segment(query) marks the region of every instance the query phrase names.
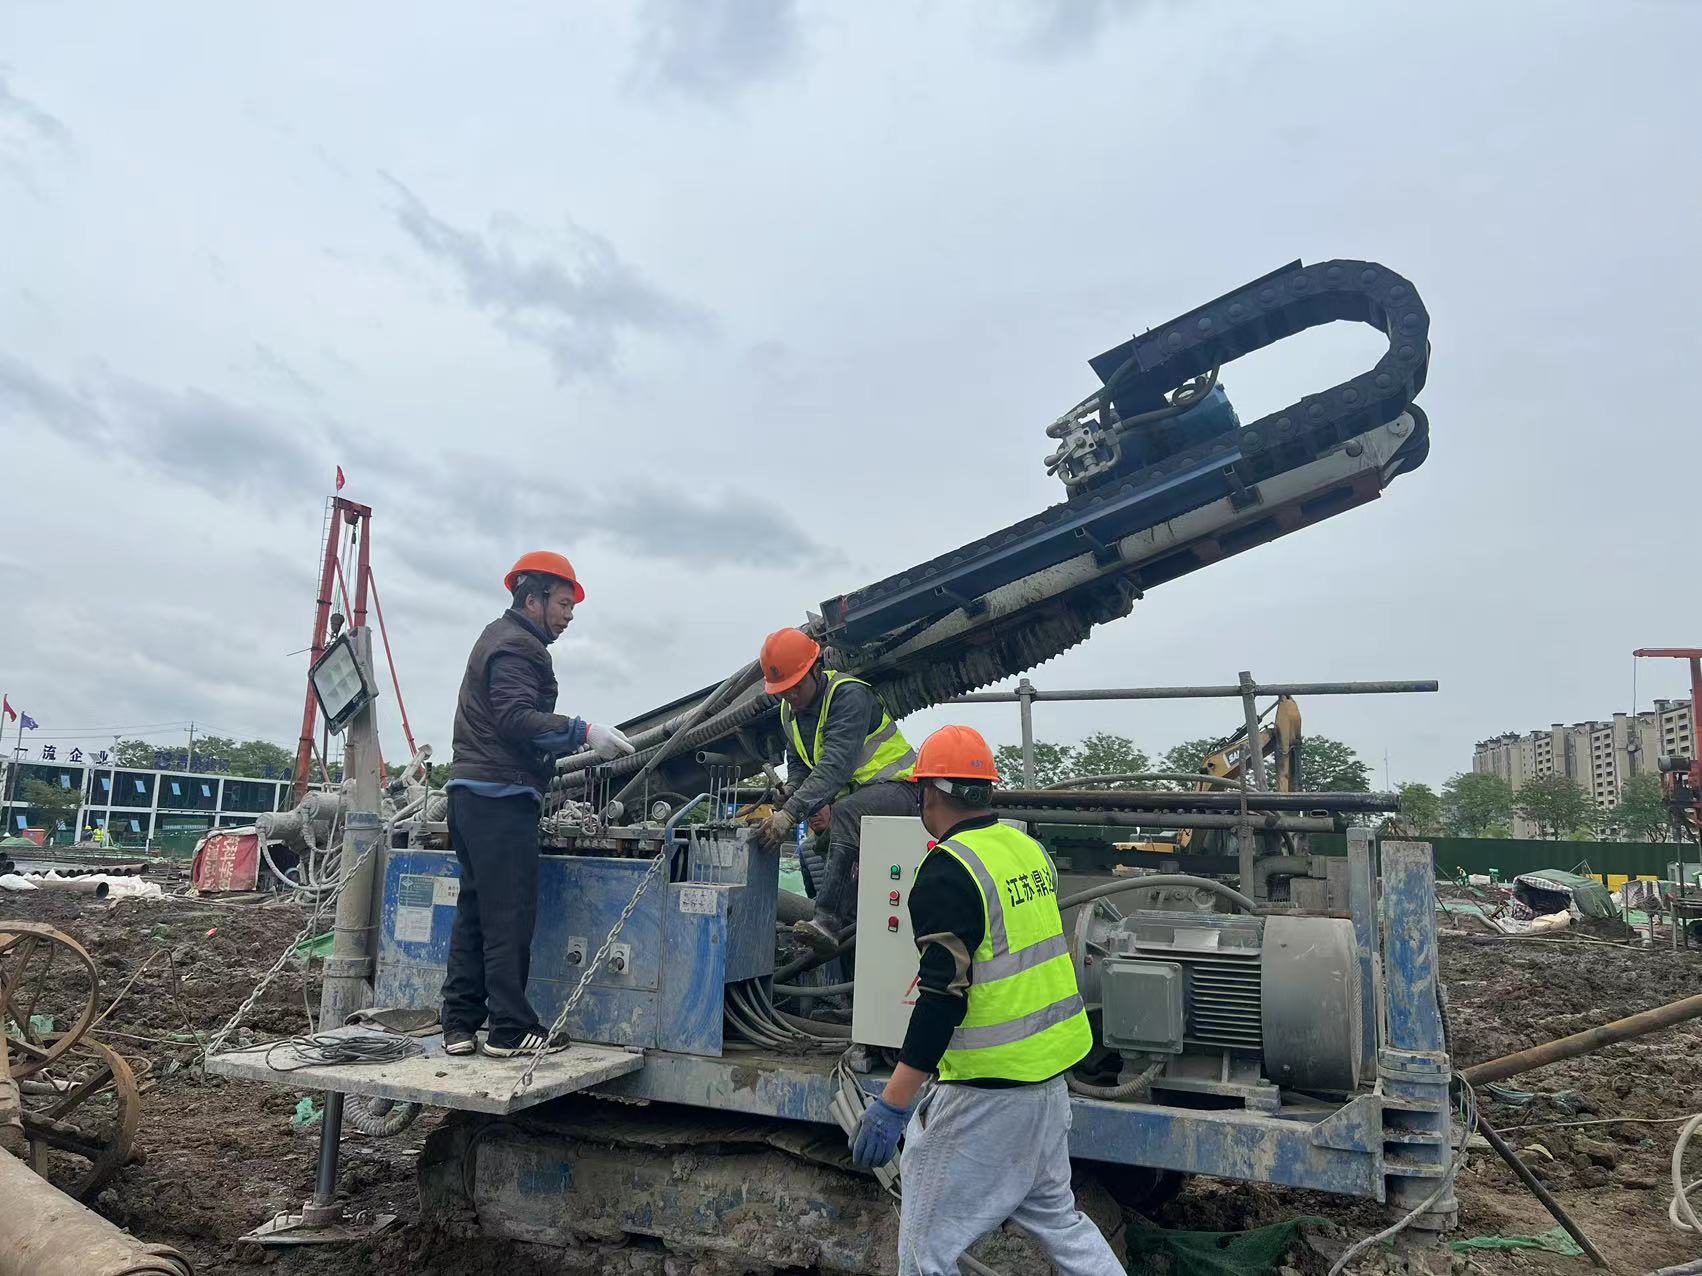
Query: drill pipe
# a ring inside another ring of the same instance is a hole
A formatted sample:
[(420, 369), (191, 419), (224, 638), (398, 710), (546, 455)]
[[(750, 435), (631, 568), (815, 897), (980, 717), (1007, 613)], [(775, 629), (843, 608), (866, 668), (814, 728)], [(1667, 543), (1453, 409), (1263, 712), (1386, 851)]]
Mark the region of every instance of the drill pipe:
[[(1167, 790), (1113, 790), (1006, 789), (994, 791), (997, 804), (1003, 807), (1035, 806), (1127, 810), (1240, 811), (1242, 796), (1239, 792), (1182, 792)], [(1248, 811), (1319, 812), (1367, 812), (1396, 811), (1401, 807), (1398, 795), (1390, 793), (1344, 793), (1340, 792), (1286, 793), (1250, 790), (1244, 795)]]
[[(993, 813), (999, 817), (1039, 824), (1079, 825), (1157, 829), (1174, 828), (1234, 829), (1242, 825), (1239, 815), (1224, 813), (1110, 811), (1072, 808), (1053, 809), (996, 805)], [(1336, 820), (1327, 816), (1304, 816), (1255, 811), (1249, 813), (1248, 822), (1255, 831), (1325, 833), (1337, 831)]]
[(129, 1235), (38, 1177), (15, 1157), (0, 1152), (0, 1200), (7, 1204), (0, 1212), (0, 1276), (193, 1276), (190, 1262), (170, 1246), (150, 1245)]
[(1607, 1045), (1648, 1034), (1702, 1016), (1702, 993), (1463, 1069), (1462, 1075), (1472, 1086), (1480, 1086), (1596, 1050)]

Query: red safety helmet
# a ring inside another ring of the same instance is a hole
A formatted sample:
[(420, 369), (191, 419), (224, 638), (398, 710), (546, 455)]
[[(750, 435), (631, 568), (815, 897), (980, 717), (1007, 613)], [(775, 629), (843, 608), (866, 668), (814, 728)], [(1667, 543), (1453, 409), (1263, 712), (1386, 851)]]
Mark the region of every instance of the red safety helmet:
[(539, 574), (560, 578), (572, 587), (576, 604), (584, 601), (585, 592), (570, 561), (563, 555), (551, 551), (537, 550), (520, 555), (504, 579), (505, 588), (512, 592), (520, 576), (524, 574)]
[(797, 685), (813, 668), (822, 651), (819, 643), (799, 629), (785, 628), (770, 634), (763, 643), (760, 656), (765, 692), (777, 695)]
[(912, 779), (946, 779), (992, 784), (1000, 780), (993, 752), (984, 737), (973, 728), (961, 725), (948, 725), (933, 732), (921, 746), (912, 773)]

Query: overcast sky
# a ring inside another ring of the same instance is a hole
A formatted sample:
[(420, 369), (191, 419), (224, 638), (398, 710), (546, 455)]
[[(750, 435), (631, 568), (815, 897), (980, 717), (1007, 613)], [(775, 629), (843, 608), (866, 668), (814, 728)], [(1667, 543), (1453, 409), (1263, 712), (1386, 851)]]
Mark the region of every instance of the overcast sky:
[[(1307, 729), (1344, 738), (1391, 778), (1442, 782), (1490, 734), (1606, 715), (1631, 703), (1635, 645), (1702, 643), (1695, 415), (1702, 393), (1699, 119), (1702, 6), (1680, 3), (1407, 4), (990, 0), (975, 4), (807, 4), (776, 0), (642, 0), (628, 5), (56, 5), (23, 1), (0, 7), (0, 599), (0, 688), (42, 724), (27, 745), (173, 722), (290, 743), (298, 724), (324, 498), (336, 465), (375, 514), (372, 556), (415, 732), (447, 756), (455, 690), (470, 641), (505, 602), (499, 580), (518, 551), (549, 546), (572, 556), (590, 595), (556, 654), (565, 712), (618, 720), (724, 676), (805, 609), (1054, 503), (1043, 426), (1092, 387), (1089, 356), (1294, 258), (1371, 257), (1410, 277), (1432, 312), (1431, 460), (1376, 503), (1151, 592), (1132, 615), (1031, 675), (1041, 687), (1349, 678), (1440, 678), (1434, 697), (1313, 700)], [(1229, 366), (1223, 378), (1245, 421), (1371, 365), (1380, 343), (1369, 329), (1335, 325)], [(1153, 749), (1234, 726), (1234, 703), (1041, 706), (1043, 738), (1115, 729)], [(1015, 708), (953, 710), (1000, 742), (1017, 738)], [(1680, 666), (1642, 668), (1637, 698), (1683, 694)], [(402, 753), (386, 695), (387, 757)]]

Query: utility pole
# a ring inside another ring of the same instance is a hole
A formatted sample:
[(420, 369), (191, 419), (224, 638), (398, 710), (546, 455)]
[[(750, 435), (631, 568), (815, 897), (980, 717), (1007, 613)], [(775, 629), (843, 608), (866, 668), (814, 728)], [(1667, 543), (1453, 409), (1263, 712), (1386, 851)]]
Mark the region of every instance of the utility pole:
[(188, 754), (186, 768), (187, 771), (193, 771), (194, 755), (194, 745), (195, 725), (192, 720), (189, 725), (188, 742)]

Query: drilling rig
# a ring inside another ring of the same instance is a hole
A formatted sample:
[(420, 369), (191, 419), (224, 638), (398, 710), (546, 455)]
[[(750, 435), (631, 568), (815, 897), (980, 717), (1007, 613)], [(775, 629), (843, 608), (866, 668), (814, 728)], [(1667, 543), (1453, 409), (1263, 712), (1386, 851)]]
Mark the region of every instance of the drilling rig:
[[(620, 724), (638, 752), (608, 765), (585, 753), (559, 760), (542, 815), (545, 853), (528, 995), (575, 1039), (566, 1053), (528, 1060), (447, 1060), (438, 1039), (394, 1064), (304, 1064), (288, 1081), (348, 1096), (393, 1127), (408, 1103), (453, 1108), (421, 1158), (421, 1197), (428, 1213), (466, 1217), (493, 1235), (560, 1243), (644, 1234), (686, 1253), (733, 1254), (748, 1264), (879, 1274), (893, 1270), (896, 1217), (880, 1180), (850, 1170), (840, 1123), (889, 1072), (916, 956), (902, 904), (927, 843), (918, 820), (883, 817), (864, 821), (852, 1023), (830, 1023), (782, 1011), (801, 965), (777, 938), (778, 852), (758, 846), (732, 812), (783, 757), (777, 709), (754, 664)], [(1072, 1149), (1084, 1208), (1115, 1225), (1118, 1205), (1150, 1205), (1194, 1173), (1369, 1197), (1439, 1228), (1453, 1219), (1450, 1073), (1438, 1004), (1431, 860), (1424, 843), (1375, 843), (1356, 813), (1393, 805), (1374, 795), (1260, 791), (1243, 774), (1231, 789), (1005, 792), (996, 804), (1007, 819), (1079, 813), (1103, 823), (1222, 829), (1232, 850), (1226, 875), (1111, 879), (1074, 896), (1074, 961), (1099, 1045), (1072, 1077)], [(801, 624), (830, 651), (829, 664), (872, 681), (895, 719), (1017, 675), (1075, 646), (1167, 582), (1367, 503), (1427, 458), (1429, 422), (1415, 403), (1429, 363), (1428, 314), (1410, 282), (1376, 262), (1292, 263), (1090, 358), (1100, 386), (1045, 426), (1047, 467), (1064, 485), (1060, 502), (890, 577), (823, 600)], [(429, 802), (386, 823), (374, 853), (370, 951), (345, 969), (369, 979), (373, 1006), (434, 1008), (443, 976), (459, 869)], [(1372, 368), (1249, 423), (1237, 416), (1222, 374), (1238, 357), (1336, 320), (1371, 324), (1388, 343)], [(211, 1072), (277, 1083), (262, 1050), (215, 1055)], [(1347, 856), (1295, 855), (1295, 834), (1346, 829)], [(328, 1209), (337, 1156), (328, 1103), (319, 1208)]]

